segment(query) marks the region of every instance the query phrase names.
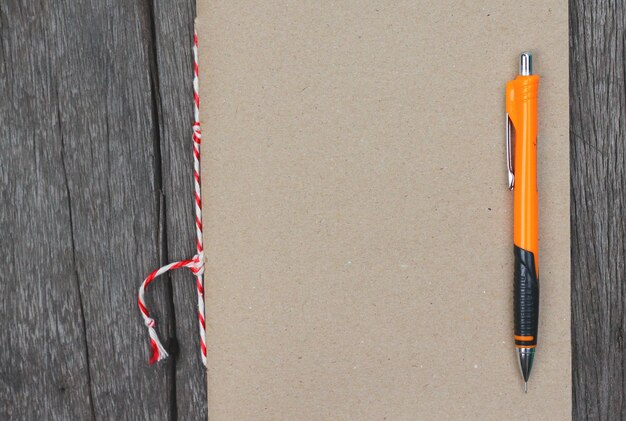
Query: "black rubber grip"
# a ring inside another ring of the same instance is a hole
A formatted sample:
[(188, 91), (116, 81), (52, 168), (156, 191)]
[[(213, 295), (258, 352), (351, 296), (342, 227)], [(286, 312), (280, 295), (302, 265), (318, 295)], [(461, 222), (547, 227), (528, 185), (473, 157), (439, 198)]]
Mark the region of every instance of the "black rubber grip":
[[(534, 253), (514, 246), (515, 265), (514, 274), (514, 312), (515, 338), (516, 345), (525, 346), (537, 345), (537, 339), (539, 308), (539, 282), (535, 264)], [(516, 337), (532, 337), (532, 340), (522, 339)]]

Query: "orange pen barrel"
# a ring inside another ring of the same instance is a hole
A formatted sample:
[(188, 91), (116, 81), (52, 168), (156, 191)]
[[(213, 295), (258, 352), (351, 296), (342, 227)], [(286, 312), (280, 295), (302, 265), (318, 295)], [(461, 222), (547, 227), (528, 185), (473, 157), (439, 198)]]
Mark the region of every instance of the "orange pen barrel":
[(506, 107), (514, 132), (514, 145), (513, 149), (514, 171), (514, 244), (520, 248), (528, 251), (534, 254), (535, 267), (538, 273), (537, 255), (538, 251), (538, 213), (537, 170), (537, 100), (539, 75), (520, 76), (507, 83), (507, 102)]
[(537, 339), (539, 308), (538, 245), (538, 207), (537, 174), (537, 103), (539, 76), (532, 74), (532, 58), (527, 52), (521, 55), (520, 75), (506, 84), (506, 110), (508, 115), (507, 138), (507, 161), (509, 165), (509, 183), (514, 191), (514, 256), (515, 260), (514, 273), (514, 337), (524, 381), (527, 382), (532, 366)]

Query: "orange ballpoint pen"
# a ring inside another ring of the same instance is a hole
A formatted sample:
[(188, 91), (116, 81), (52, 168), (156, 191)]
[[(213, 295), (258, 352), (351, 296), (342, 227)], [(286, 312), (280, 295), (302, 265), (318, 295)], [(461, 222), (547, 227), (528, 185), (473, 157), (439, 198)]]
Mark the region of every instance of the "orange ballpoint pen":
[(539, 307), (538, 248), (538, 215), (537, 170), (537, 100), (539, 76), (532, 73), (532, 57), (530, 53), (522, 53), (520, 59), (520, 74), (506, 84), (506, 146), (509, 189), (514, 190), (514, 338), (521, 372), (524, 382), (524, 389), (527, 393), (528, 381), (533, 364), (537, 342)]

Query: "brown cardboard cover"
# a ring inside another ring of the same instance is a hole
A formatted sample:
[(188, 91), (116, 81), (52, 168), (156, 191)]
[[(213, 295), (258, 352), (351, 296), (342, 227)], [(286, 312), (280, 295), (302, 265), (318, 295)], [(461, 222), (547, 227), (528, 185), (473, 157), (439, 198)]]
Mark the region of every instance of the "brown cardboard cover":
[[(485, 1), (249, 1), (199, 0), (200, 70), (203, 133), (202, 160), (205, 228), (209, 419), (214, 420), (315, 420), (568, 419), (571, 413), (568, 98), (568, 45), (566, 0)], [(538, 159), (539, 163), (541, 296), (539, 346), (528, 394), (524, 395), (512, 340), (512, 195), (506, 188), (504, 129), (504, 83), (517, 74), (519, 52), (529, 49), (535, 54), (535, 72), (540, 74)]]

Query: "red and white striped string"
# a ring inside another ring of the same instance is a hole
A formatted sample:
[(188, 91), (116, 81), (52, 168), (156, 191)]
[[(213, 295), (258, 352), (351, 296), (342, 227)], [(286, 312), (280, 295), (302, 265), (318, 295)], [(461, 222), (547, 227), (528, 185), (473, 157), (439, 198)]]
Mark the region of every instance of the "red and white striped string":
[(171, 270), (189, 268), (195, 277), (197, 294), (197, 314), (199, 323), (200, 345), (202, 362), (206, 367), (207, 363), (205, 333), (205, 316), (203, 281), (204, 264), (203, 253), (201, 201), (200, 157), (201, 133), (199, 115), (198, 55), (197, 56), (198, 40), (197, 35), (194, 30), (194, 42), (193, 47), (194, 69), (193, 87), (194, 95), (194, 118), (192, 139), (193, 143), (194, 165), (194, 192), (196, 227), (196, 239), (197, 253), (192, 258), (168, 264), (152, 272), (141, 284), (138, 295), (138, 305), (145, 324), (148, 329), (152, 351), (151, 363), (167, 358), (168, 354), (161, 343), (155, 330), (156, 322), (150, 315), (145, 303), (144, 295), (146, 289), (151, 282), (159, 276)]

